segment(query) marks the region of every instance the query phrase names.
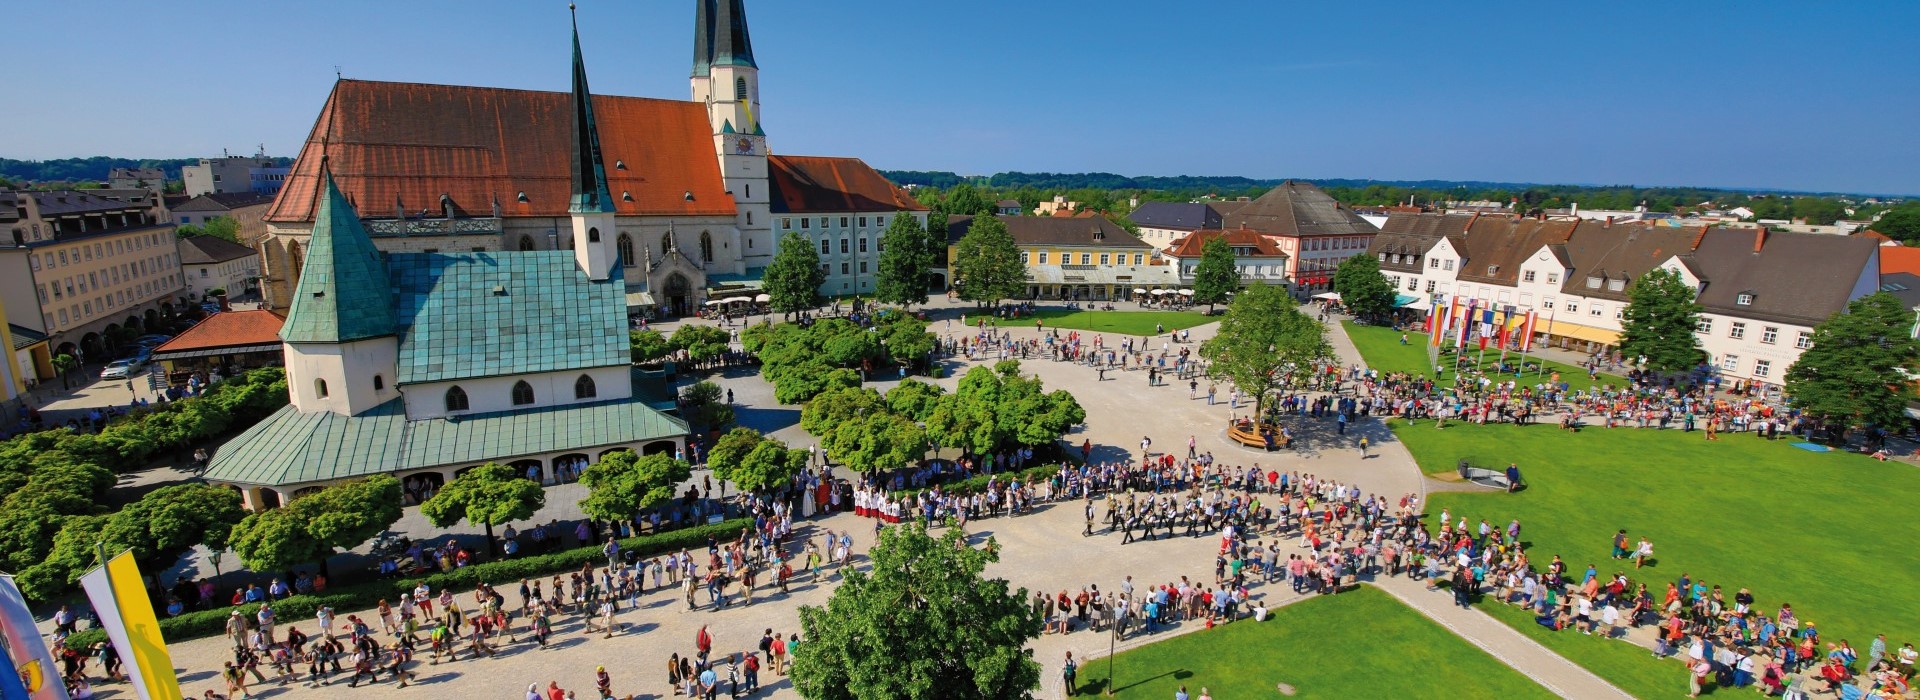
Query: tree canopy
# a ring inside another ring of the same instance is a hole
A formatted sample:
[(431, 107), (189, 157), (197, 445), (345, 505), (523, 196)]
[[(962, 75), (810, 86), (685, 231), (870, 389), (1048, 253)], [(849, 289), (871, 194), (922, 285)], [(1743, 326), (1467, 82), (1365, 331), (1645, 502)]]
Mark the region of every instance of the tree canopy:
[(674, 350), (666, 335), (656, 330), (634, 330), (629, 332), (631, 355), (632, 361), (636, 363), (644, 363), (663, 358), (670, 354)]
[(934, 338), (923, 321), (895, 310), (883, 310), (875, 314), (872, 328), (864, 327), (845, 319), (822, 319), (805, 326), (790, 324), (755, 326), (743, 334), (743, 346), (760, 357), (762, 375), (775, 385), (775, 399), (782, 403), (800, 403), (830, 389), (859, 386), (863, 378), (854, 368), (867, 368), (890, 360), (909, 366), (920, 366), (932, 350)]
[(780, 238), (774, 258), (764, 272), (764, 289), (770, 300), (770, 305), (773, 310), (789, 316), (795, 313), (818, 307), (821, 300), (819, 289), (825, 282), (826, 277), (813, 243), (797, 231), (792, 231)]
[(994, 216), (977, 216), (971, 223), (966, 232), (954, 247), (954, 260), (950, 263), (956, 289), (962, 299), (996, 305), (1002, 300), (1017, 297), (1026, 290), (1027, 271), (1016, 244), (1004, 223)]
[(1018, 446), (1037, 447), (1051, 444), (1085, 419), (1085, 411), (1071, 394), (1063, 390), (1046, 392), (1040, 378), (1021, 375), (1018, 360), (1005, 360), (993, 367), (975, 366), (962, 377), (955, 393), (938, 397), (925, 420), (929, 438), (937, 445), (962, 449), (977, 454), (987, 454)]
[(595, 519), (625, 521), (637, 515), (644, 509), (672, 499), (674, 486), (691, 477), (691, 466), (665, 453), (639, 456), (628, 450), (618, 450), (603, 456), (581, 473), (581, 482), (588, 488), (588, 497), (579, 502), (581, 512)]
[(1274, 391), (1287, 387), (1313, 369), (1315, 365), (1332, 358), (1332, 351), (1323, 325), (1300, 311), (1297, 305), (1280, 287), (1254, 283), (1239, 293), (1230, 305), (1215, 337), (1203, 343), (1199, 353), (1210, 362), (1210, 371), (1229, 380), (1241, 391), (1255, 400), (1256, 415), (1263, 414)]
[(207, 220), (202, 224), (189, 224), (178, 226), (175, 231), (178, 238), (183, 239), (199, 236), (209, 236), (235, 243), (240, 243), (238, 236), (238, 223), (230, 217), (220, 216)]
[(951, 528), (936, 540), (919, 524), (886, 527), (869, 553), (871, 569), (849, 569), (824, 607), (804, 606), (799, 610), (805, 642), (794, 649), (793, 682), (801, 696), (815, 700), (1010, 700), (1030, 697), (1040, 678), (1040, 665), (1026, 653), (1026, 645), (1039, 633), (1039, 614), (1025, 602), (1026, 589), (1012, 590), (1005, 579), (983, 577), (984, 567), (998, 559), (992, 539), (984, 549), (968, 546), (961, 528)]
[(1893, 239), (1908, 245), (1920, 244), (1920, 202), (1909, 202), (1886, 212), (1871, 228)]
[(376, 475), (367, 478), (339, 483), (293, 500), (285, 506), (251, 513), (233, 527), (230, 545), (246, 566), (256, 571), (274, 571), (305, 563), (322, 562), (337, 551), (358, 546), (389, 528), (401, 515), (401, 487), (398, 480), (388, 475)]
[(1905, 407), (1915, 396), (1911, 378), (1903, 370), (1914, 370), (1920, 361), (1920, 344), (1911, 337), (1915, 316), (1898, 298), (1884, 291), (1851, 301), (1846, 308), (1815, 327), (1810, 346), (1787, 371), (1784, 385), (1793, 405), (1812, 416), (1829, 421), (1839, 421), (1848, 426), (1867, 425), (1890, 427), (1906, 423)]
[(736, 415), (733, 407), (725, 402), (724, 390), (712, 381), (702, 380), (687, 387), (681, 396), (686, 418), (691, 422), (708, 430), (724, 430), (735, 421)]
[(873, 298), (883, 303), (900, 305), (925, 304), (930, 283), (930, 269), (934, 263), (935, 251), (931, 249), (927, 233), (912, 213), (898, 212), (893, 216), (881, 238), (877, 272)]
[(744, 491), (755, 492), (774, 487), (785, 483), (806, 466), (808, 455), (805, 450), (789, 448), (783, 441), (766, 437), (755, 430), (743, 427), (733, 429), (723, 436), (708, 453), (707, 464), (718, 478), (732, 483)]
[(1341, 302), (1355, 317), (1368, 318), (1381, 318), (1390, 312), (1397, 297), (1397, 291), (1388, 279), (1381, 273), (1377, 259), (1364, 253), (1346, 258), (1338, 265), (1333, 276), (1333, 290), (1341, 296)]
[(667, 342), (672, 350), (684, 352), (689, 359), (695, 362), (704, 362), (720, 355), (730, 348), (731, 332), (721, 327), (690, 323), (686, 323), (677, 328)]
[(1656, 268), (1641, 276), (1628, 290), (1629, 304), (1623, 311), (1619, 351), (1632, 362), (1644, 357), (1643, 369), (1665, 373), (1686, 372), (1698, 367), (1706, 358), (1696, 334), (1702, 307), (1696, 300), (1696, 291), (1675, 270)]
[(545, 505), (545, 494), (540, 484), (525, 478), (512, 466), (489, 462), (459, 474), (421, 505), (421, 511), (434, 526), (445, 528), (462, 521), (483, 526), (490, 550), (493, 542), (493, 526), (531, 518)]
[(1231, 293), (1237, 290), (1240, 280), (1233, 252), (1223, 236), (1215, 236), (1203, 244), (1201, 259), (1195, 267), (1193, 285), (1193, 302), (1207, 304), (1210, 308), (1216, 304), (1227, 302)]

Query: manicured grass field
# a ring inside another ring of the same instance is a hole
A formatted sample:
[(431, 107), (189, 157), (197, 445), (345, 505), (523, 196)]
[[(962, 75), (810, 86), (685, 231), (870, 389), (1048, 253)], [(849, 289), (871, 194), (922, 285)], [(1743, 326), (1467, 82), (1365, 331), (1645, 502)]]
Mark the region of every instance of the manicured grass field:
[[(1707, 442), (1699, 431), (1588, 427), (1576, 434), (1550, 424), (1529, 426), (1450, 424), (1443, 431), (1424, 421), (1412, 426), (1396, 423), (1393, 430), (1426, 471), (1449, 471), (1460, 459), (1497, 469), (1515, 461), (1528, 487), (1519, 493), (1440, 492), (1431, 494), (1426, 512), (1436, 515), (1443, 508), (1467, 523), (1484, 518), (1500, 527), (1516, 517), (1537, 566), (1560, 554), (1575, 573), (1594, 563), (1603, 576), (1617, 570), (1648, 584), (1656, 599), (1682, 574), (1722, 588), (1729, 600), (1742, 586), (1753, 590), (1757, 609), (1773, 615), (1782, 602), (1790, 602), (1802, 621), (1817, 622), (1824, 640), (1849, 639), (1857, 647), (1886, 632), (1891, 647), (1920, 638), (1920, 620), (1909, 613), (1920, 605), (1920, 557), (1908, 536), (1920, 525), (1920, 513), (1911, 506), (1920, 495), (1920, 471), (1905, 462), (1879, 462), (1858, 454), (1809, 452), (1791, 447), (1790, 440), (1765, 441), (1748, 434), (1723, 434), (1718, 442)], [(1634, 543), (1644, 534), (1654, 543), (1655, 562), (1640, 571), (1610, 557), (1610, 537), (1622, 527)], [(1631, 679), (1602, 673), (1624, 687)], [(1576, 659), (1592, 667), (1598, 663), (1583, 655)]]
[(998, 321), (1001, 326), (1033, 326), (1036, 319), (1044, 321), (1047, 328), (1054, 328), (1136, 336), (1150, 336), (1155, 334), (1156, 324), (1160, 324), (1168, 331), (1184, 329), (1218, 321), (1220, 317), (1209, 317), (1199, 312), (1177, 311), (1147, 311), (1116, 307), (1116, 311), (1089, 311), (1084, 309), (1076, 311), (1056, 308), (1042, 308), (1029, 316), (1018, 319)]
[[(1482, 601), (1479, 608), (1499, 620), (1517, 629), (1526, 636), (1638, 698), (1652, 699), (1684, 697), (1688, 672), (1683, 664), (1671, 657), (1663, 660), (1653, 658), (1648, 650), (1630, 642), (1580, 634), (1571, 630), (1553, 631), (1536, 624), (1531, 613), (1516, 607)], [(1726, 688), (1720, 696), (1732, 696), (1736, 691)], [(1714, 689), (1710, 688), (1702, 695), (1714, 695)]]
[[(1125, 652), (1114, 659), (1117, 697), (1146, 700), (1167, 700), (1183, 684), (1196, 699), (1204, 685), (1215, 699), (1279, 698), (1278, 683), (1291, 685), (1299, 698), (1402, 698), (1435, 697), (1552, 698), (1552, 693), (1377, 589), (1365, 587), (1347, 593), (1303, 601), (1278, 609), (1264, 622), (1243, 621), (1191, 633)], [(1096, 695), (1105, 687), (1107, 660), (1101, 659), (1082, 664), (1080, 695)]]
[[(1433, 368), (1428, 359), (1428, 334), (1416, 332), (1405, 333), (1409, 344), (1401, 345), (1399, 341), (1402, 333), (1385, 326), (1358, 325), (1344, 320), (1342, 325), (1369, 366), (1385, 372), (1404, 372), (1427, 376), (1433, 375)], [(1596, 385), (1622, 387), (1627, 382), (1622, 377), (1601, 373), (1597, 382), (1590, 380), (1585, 369), (1559, 362), (1542, 360), (1529, 355), (1527, 362), (1543, 364), (1544, 373), (1528, 372), (1519, 380), (1523, 386), (1549, 381), (1553, 372), (1559, 372), (1561, 380), (1575, 391), (1589, 389)], [(1486, 355), (1489, 366), (1497, 363), (1499, 352), (1490, 350)], [(1518, 355), (1510, 352), (1508, 358), (1510, 362), (1518, 363)], [(1478, 351), (1468, 350), (1469, 357), (1478, 357)]]

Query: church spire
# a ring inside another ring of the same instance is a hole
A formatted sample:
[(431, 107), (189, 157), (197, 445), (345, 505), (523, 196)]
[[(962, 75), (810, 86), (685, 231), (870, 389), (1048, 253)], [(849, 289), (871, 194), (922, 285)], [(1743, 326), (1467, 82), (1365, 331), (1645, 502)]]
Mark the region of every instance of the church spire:
[(341, 343), (389, 335), (395, 332), (394, 303), (383, 256), (375, 247), (355, 211), (336, 185), (325, 155), (321, 162), (316, 212), (301, 271), (280, 337), (289, 343)]
[(743, 0), (698, 0), (702, 2), (712, 2), (717, 12), (711, 26), (712, 43), (711, 64), (741, 66), (757, 68), (752, 51)]
[(571, 155), (573, 193), (570, 212), (612, 212), (613, 208), (601, 155), (601, 149), (577, 26), (577, 12), (571, 3), (568, 8), (576, 15), (573, 20), (572, 95), (573, 148)]
[(713, 51), (715, 0), (695, 0), (696, 8), (696, 28), (695, 32), (693, 77), (703, 78), (709, 76), (713, 55)]

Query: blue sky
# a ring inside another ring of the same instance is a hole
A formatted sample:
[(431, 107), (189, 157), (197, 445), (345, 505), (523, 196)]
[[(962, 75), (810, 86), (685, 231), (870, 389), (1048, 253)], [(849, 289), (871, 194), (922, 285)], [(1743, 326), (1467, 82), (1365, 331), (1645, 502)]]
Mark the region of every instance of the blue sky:
[[(878, 167), (988, 173), (1004, 170), (1621, 184), (1704, 185), (1920, 194), (1920, 57), (1909, 31), (1920, 22), (1920, 2), (1633, 2), (1440, 4), (1404, 2), (921, 2), (749, 0), (766, 126), (776, 152), (859, 156)], [(568, 82), (567, 12), (563, 1), (102, 2), (10, 3), (9, 64), (7, 98), (0, 102), (0, 157), (35, 158), (97, 155), (176, 157), (238, 152), (295, 153), (326, 96), (337, 66), (350, 78), (564, 90)], [(597, 92), (686, 99), (691, 50), (692, 0), (583, 0), (580, 20), (592, 81)]]

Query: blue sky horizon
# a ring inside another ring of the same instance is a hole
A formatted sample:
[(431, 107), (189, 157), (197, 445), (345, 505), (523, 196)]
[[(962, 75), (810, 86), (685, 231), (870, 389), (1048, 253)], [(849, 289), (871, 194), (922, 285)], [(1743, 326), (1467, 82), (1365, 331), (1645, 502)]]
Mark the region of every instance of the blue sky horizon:
[[(1226, 1), (1175, 6), (1137, 1), (972, 4), (748, 0), (766, 127), (776, 153), (858, 156), (879, 168), (985, 174), (1006, 171), (1677, 186), (1898, 195), (1920, 192), (1920, 63), (1903, 31), (1920, 19), (1920, 2), (1625, 3), (1584, 5), (1490, 2), (1446, 10), (1412, 2), (1291, 4)], [(340, 70), (347, 78), (565, 91), (569, 51), (566, 2), (246, 3), (230, 0), (167, 5), (108, 0), (95, 3), (36, 3), (8, 9), (21, 32), (5, 53), (31, 69), (13, 71), (12, 99), (0, 108), (0, 156), (35, 159), (105, 155), (140, 158), (211, 156), (228, 151), (294, 155)], [(693, 2), (583, 0), (579, 21), (592, 84), (598, 93), (687, 99)]]

